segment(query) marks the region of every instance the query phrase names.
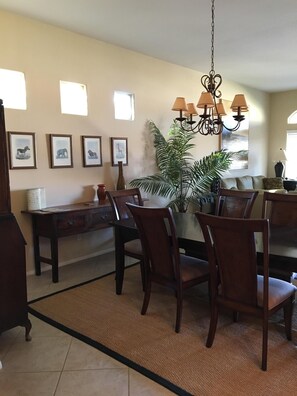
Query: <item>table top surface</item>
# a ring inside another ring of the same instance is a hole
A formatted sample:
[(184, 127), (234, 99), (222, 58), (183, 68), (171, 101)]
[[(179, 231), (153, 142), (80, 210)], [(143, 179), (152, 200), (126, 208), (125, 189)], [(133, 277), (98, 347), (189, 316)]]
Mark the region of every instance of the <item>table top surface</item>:
[(34, 215), (51, 215), (51, 214), (67, 212), (72, 212), (84, 210), (97, 209), (111, 207), (110, 203), (107, 201), (103, 204), (102, 204), (97, 201), (89, 201), (91, 202), (86, 202), (70, 204), (66, 205), (59, 205), (52, 207), (48, 207), (38, 210), (23, 210), (22, 213), (24, 213)]
[[(270, 227), (270, 254), (283, 257), (292, 258), (297, 260), (297, 228), (281, 227), (274, 227)], [(174, 212), (173, 215), (176, 227), (177, 238), (182, 241), (186, 241), (194, 243), (205, 243), (200, 225), (195, 215), (191, 213), (180, 213)], [(133, 218), (122, 220), (112, 222), (112, 225), (132, 230), (137, 228), (133, 219)], [(256, 239), (257, 250), (261, 253), (262, 249), (260, 239)]]

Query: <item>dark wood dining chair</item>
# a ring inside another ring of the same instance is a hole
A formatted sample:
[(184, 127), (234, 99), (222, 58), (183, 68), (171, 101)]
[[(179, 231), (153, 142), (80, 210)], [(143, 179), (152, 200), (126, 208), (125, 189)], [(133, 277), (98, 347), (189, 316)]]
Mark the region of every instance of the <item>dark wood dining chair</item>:
[[(296, 241), (297, 235), (297, 194), (275, 193), (265, 191), (263, 197), (262, 214), (262, 218), (267, 218), (270, 222), (270, 227), (273, 227), (274, 231), (273, 236), (274, 240), (280, 240), (284, 238), (291, 238)], [(283, 267), (281, 269), (276, 257), (271, 264), (271, 269), (272, 267), (274, 276), (285, 280), (290, 281), (293, 272)]]
[(293, 227), (297, 227), (297, 194), (275, 193), (265, 191), (263, 197), (262, 218), (268, 218), (270, 221), (270, 225), (277, 226)]
[(235, 218), (250, 218), (253, 206), (259, 191), (236, 190), (226, 189), (220, 188), (218, 192), (215, 211), (215, 215), (219, 216)]
[(144, 260), (146, 271), (146, 280), (145, 293), (142, 307), (141, 314), (146, 314), (150, 299), (152, 282), (171, 288), (175, 293), (177, 301), (175, 331), (179, 333), (181, 324), (183, 299), (183, 291), (200, 283), (209, 281), (209, 270), (207, 261), (180, 254), (174, 221), (171, 208), (147, 208), (138, 206), (131, 204), (127, 204), (133, 216), (139, 232), (144, 254)]
[[(196, 216), (201, 226), (206, 244), (210, 269), (210, 283), (211, 317), (206, 346), (211, 347), (215, 337), (218, 319), (218, 306), (223, 306), (233, 311), (249, 314), (261, 318), (262, 324), (262, 370), (267, 370), (268, 330), (268, 318), (279, 309), (284, 308), (285, 327), (287, 339), (292, 340), (292, 316), (296, 287), (288, 282), (275, 278), (269, 277), (269, 219), (235, 219), (208, 215), (197, 212)], [(263, 247), (263, 276), (257, 274), (256, 232), (259, 239), (261, 235)]]
[[(131, 189), (108, 191), (106, 193), (112, 208), (115, 220), (121, 220), (133, 217), (130, 211), (127, 207), (125, 203), (132, 203), (143, 207), (143, 202), (139, 188), (133, 188)], [(142, 246), (141, 245), (140, 239), (134, 239), (129, 241), (124, 244), (124, 255), (139, 260), (141, 271), (141, 276), (143, 288), (144, 290), (145, 284), (145, 272), (143, 260)]]

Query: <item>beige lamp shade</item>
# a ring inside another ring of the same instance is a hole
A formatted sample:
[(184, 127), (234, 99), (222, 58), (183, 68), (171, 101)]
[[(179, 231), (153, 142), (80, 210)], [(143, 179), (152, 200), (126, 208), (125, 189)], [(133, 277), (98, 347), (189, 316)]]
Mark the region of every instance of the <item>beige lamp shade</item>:
[(200, 108), (205, 108), (205, 106), (208, 108), (212, 108), (214, 107), (214, 103), (213, 98), (210, 92), (202, 92), (202, 93), (198, 102), (197, 107)]
[(230, 108), (234, 111), (237, 111), (239, 107), (241, 111), (242, 112), (246, 112), (248, 111), (248, 107), (244, 96), (243, 94), (236, 94), (234, 98)]
[(184, 97), (177, 97), (175, 100), (175, 101), (172, 108), (173, 111), (188, 111), (185, 99)]
[(214, 115), (225, 116), (226, 114), (226, 112), (223, 104), (222, 99), (219, 99), (219, 101), (216, 106), (214, 110)]
[(198, 115), (198, 114), (195, 107), (194, 103), (188, 103), (187, 106), (187, 113), (186, 111), (185, 115), (190, 115), (194, 116)]
[(278, 159), (281, 161), (287, 161), (287, 157), (286, 152), (284, 149), (280, 148), (280, 151), (278, 153)]

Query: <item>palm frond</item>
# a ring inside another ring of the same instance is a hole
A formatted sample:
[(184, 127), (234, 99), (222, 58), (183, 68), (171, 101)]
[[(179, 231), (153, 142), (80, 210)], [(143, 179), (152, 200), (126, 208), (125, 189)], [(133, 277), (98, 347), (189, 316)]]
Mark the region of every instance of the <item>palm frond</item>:
[(223, 172), (227, 170), (232, 162), (232, 153), (223, 150), (211, 153), (210, 155), (199, 160), (194, 162), (192, 166), (192, 180), (191, 187), (194, 191), (195, 194), (199, 194), (204, 193), (210, 190), (210, 186), (214, 179), (221, 177)]
[(156, 175), (145, 176), (145, 177), (133, 179), (130, 183), (131, 186), (141, 188), (144, 192), (149, 193), (153, 195), (158, 195), (167, 198), (171, 198), (175, 195), (176, 191), (176, 187), (169, 180), (164, 178), (161, 174), (154, 174)]
[(171, 199), (168, 205), (178, 211), (182, 212), (186, 211), (189, 204), (202, 194), (206, 192), (210, 192), (210, 187), (213, 181), (221, 176), (223, 172), (228, 169), (232, 161), (232, 153), (223, 150), (214, 152), (198, 161), (193, 161), (193, 157), (190, 150), (196, 146), (192, 142), (196, 134), (192, 132), (184, 131), (176, 122), (171, 126), (167, 140), (154, 123), (150, 120), (149, 127), (154, 139), (156, 162), (159, 172), (153, 175), (135, 179), (130, 182), (131, 186), (140, 188), (148, 193)]

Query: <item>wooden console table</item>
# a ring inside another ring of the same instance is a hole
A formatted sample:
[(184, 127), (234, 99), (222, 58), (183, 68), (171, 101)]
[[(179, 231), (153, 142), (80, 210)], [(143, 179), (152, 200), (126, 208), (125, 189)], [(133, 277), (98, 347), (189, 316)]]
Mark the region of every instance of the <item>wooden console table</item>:
[[(31, 211), (22, 211), (22, 213), (31, 215), (32, 221), (34, 250), (35, 272), (36, 275), (41, 275), (41, 262), (46, 263), (52, 266), (52, 279), (55, 284), (59, 280), (58, 267), (58, 239), (64, 237), (97, 230), (110, 227), (110, 222), (114, 219), (112, 209), (109, 203), (104, 204), (100, 204), (96, 202), (87, 202), (46, 208), (41, 210)], [(40, 253), (39, 237), (44, 237), (50, 239), (51, 253), (51, 258), (41, 256)]]

